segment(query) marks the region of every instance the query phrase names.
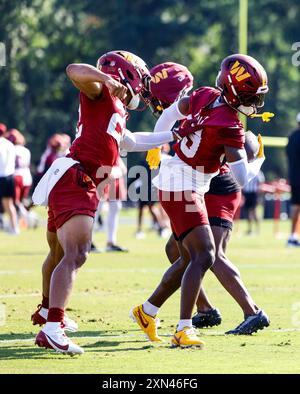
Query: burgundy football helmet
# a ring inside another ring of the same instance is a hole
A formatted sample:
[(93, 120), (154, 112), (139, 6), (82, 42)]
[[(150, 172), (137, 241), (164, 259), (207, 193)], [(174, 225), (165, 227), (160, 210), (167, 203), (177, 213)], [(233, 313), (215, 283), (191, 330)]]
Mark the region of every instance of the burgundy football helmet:
[(223, 97), (227, 104), (233, 107), (245, 115), (249, 116), (257, 112), (257, 108), (263, 107), (265, 94), (269, 91), (267, 75), (266, 71), (260, 63), (252, 57), (241, 54), (235, 54), (225, 58), (221, 64), (221, 70), (220, 70), (216, 80), (216, 87), (221, 90)]
[(142, 59), (135, 55), (129, 52), (121, 50), (116, 51), (112, 51), (105, 54), (100, 57), (97, 62), (97, 68), (105, 73), (110, 75), (121, 82), (127, 87), (131, 94), (133, 98), (141, 94), (145, 87), (150, 81), (150, 74), (148, 68), (146, 64)]
[(151, 76), (150, 89), (143, 92), (144, 101), (148, 102), (152, 111), (155, 116), (159, 116), (165, 108), (166, 108), (186, 94), (193, 86), (193, 77), (189, 70), (184, 66), (180, 64), (171, 62), (167, 62), (155, 66), (150, 71)]
[(62, 135), (58, 133), (54, 133), (49, 139), (48, 142), (48, 146), (53, 149), (56, 150), (61, 150), (64, 145), (64, 137), (62, 137)]
[(9, 129), (6, 135), (6, 139), (7, 139), (15, 145), (22, 145), (24, 146), (26, 142), (25, 138), (21, 132), (19, 130), (15, 129)]
[(0, 123), (0, 136), (2, 136), (6, 133), (7, 129), (6, 125), (4, 123)]

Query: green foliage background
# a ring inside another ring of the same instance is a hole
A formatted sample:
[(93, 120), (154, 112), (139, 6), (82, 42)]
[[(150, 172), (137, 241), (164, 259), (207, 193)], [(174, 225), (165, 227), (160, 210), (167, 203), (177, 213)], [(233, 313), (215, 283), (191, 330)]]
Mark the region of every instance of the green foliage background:
[[(176, 61), (188, 66), (195, 77), (195, 86), (214, 84), (220, 61), (224, 56), (238, 51), (238, 0), (84, 0), (0, 0), (0, 42), (5, 43), (7, 52), (7, 66), (0, 69), (0, 121), (18, 128), (26, 134), (34, 160), (38, 159), (49, 135), (57, 131), (62, 131), (74, 136), (78, 104), (76, 91), (66, 78), (64, 70), (67, 64), (78, 61), (94, 64), (101, 54), (112, 49), (126, 49), (139, 55), (151, 66), (163, 61)], [(292, 43), (300, 41), (300, 4), (298, 0), (249, 0), (249, 54), (257, 58), (265, 67), (269, 75), (271, 91), (266, 102), (266, 109), (276, 113), (273, 123), (263, 124), (256, 120), (248, 123), (255, 132), (261, 131), (265, 134), (275, 136), (287, 135), (295, 126), (295, 116), (300, 110), (300, 67), (292, 66)], [(286, 175), (286, 163), (283, 150), (275, 149), (269, 152), (269, 158), (264, 167), (269, 177)], [(129, 128), (134, 131), (152, 129), (154, 121), (149, 111), (141, 113), (133, 113), (129, 122)]]

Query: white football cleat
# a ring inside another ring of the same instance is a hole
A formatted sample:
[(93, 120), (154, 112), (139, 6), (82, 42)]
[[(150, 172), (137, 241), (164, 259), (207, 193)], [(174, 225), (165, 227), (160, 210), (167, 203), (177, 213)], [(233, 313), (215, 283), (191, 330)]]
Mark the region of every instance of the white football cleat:
[(52, 349), (57, 352), (70, 355), (83, 354), (84, 350), (73, 342), (72, 343), (71, 339), (66, 336), (63, 329), (59, 326), (57, 329), (49, 330), (45, 327), (39, 333), (36, 337), (35, 344), (41, 347)]
[(146, 234), (145, 233), (141, 231), (137, 231), (135, 235), (135, 238), (139, 240), (141, 239), (145, 239), (146, 238)]
[(64, 324), (64, 330), (66, 331), (73, 332), (77, 332), (78, 330), (78, 324), (73, 320), (66, 315), (64, 315), (63, 326)]

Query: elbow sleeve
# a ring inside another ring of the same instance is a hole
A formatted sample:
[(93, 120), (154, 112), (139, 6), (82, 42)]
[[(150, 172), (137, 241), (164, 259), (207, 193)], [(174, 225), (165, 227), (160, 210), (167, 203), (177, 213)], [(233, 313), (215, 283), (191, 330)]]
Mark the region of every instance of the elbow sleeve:
[(181, 113), (178, 107), (178, 100), (171, 105), (171, 106), (164, 110), (162, 114), (156, 123), (154, 130), (154, 132), (168, 131), (172, 130), (173, 127), (176, 122), (176, 121), (181, 120), (186, 118), (186, 116)]
[(129, 152), (133, 152), (134, 151), (139, 152), (146, 151), (172, 141), (173, 139), (173, 135), (171, 131), (159, 133), (139, 132), (133, 133), (127, 130), (120, 145), (120, 148)]
[(264, 158), (261, 158), (257, 159), (250, 163), (248, 163), (246, 158), (244, 158), (240, 160), (232, 163), (228, 163), (232, 173), (240, 186), (243, 187), (249, 182), (256, 176), (257, 176), (264, 161)]

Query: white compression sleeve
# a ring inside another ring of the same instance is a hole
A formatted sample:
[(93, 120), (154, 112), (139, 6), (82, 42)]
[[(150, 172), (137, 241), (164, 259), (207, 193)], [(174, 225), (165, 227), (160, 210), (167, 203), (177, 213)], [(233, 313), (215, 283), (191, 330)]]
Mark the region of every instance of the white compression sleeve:
[(159, 132), (166, 130), (171, 130), (176, 122), (176, 121), (181, 120), (186, 118), (186, 115), (183, 115), (180, 111), (178, 107), (178, 101), (176, 101), (169, 107), (165, 109), (157, 121), (154, 129), (154, 133)]
[(263, 163), (265, 159), (266, 158), (261, 158), (257, 159), (252, 162), (248, 163), (246, 158), (242, 158), (242, 159), (235, 162), (229, 163), (228, 164), (232, 173), (241, 187), (243, 187), (249, 182), (256, 176), (257, 176)]
[(120, 143), (120, 149), (130, 152), (139, 152), (146, 151), (150, 149), (155, 148), (166, 143), (173, 141), (174, 137), (172, 131), (167, 131), (158, 133), (144, 132), (139, 132), (133, 133), (128, 130), (126, 130), (123, 138)]

